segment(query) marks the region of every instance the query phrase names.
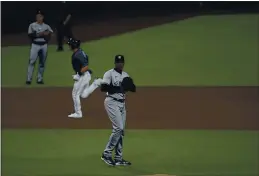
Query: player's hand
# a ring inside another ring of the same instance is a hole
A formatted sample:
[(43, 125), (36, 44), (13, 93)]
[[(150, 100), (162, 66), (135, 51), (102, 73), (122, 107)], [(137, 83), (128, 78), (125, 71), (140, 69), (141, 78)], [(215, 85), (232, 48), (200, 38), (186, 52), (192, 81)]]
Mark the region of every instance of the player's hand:
[(74, 74), (76, 75), (72, 75), (72, 77), (74, 81), (78, 81), (80, 79), (80, 75), (78, 74)]
[(48, 31), (44, 31), (43, 34), (43, 35), (47, 36), (45, 35), (49, 35), (50, 32)]
[(36, 35), (38, 36), (44, 36), (44, 32), (41, 32)]

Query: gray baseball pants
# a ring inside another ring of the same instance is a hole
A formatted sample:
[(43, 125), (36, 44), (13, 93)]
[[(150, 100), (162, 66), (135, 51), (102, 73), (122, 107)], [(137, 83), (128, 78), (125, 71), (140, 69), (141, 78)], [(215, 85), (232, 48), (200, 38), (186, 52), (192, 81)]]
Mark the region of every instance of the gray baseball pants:
[(124, 133), (126, 118), (126, 112), (125, 103), (124, 103), (117, 101), (110, 97), (106, 97), (106, 98), (104, 102), (104, 106), (108, 115), (108, 116), (112, 123), (112, 133), (107, 144), (103, 154), (108, 157), (111, 157), (112, 155), (112, 151), (115, 150), (115, 159), (119, 159), (118, 160), (122, 159), (123, 149), (123, 143)]
[(32, 81), (32, 78), (36, 61), (39, 56), (39, 63), (38, 70), (37, 81), (43, 81), (43, 76), (45, 68), (45, 64), (47, 56), (47, 44), (41, 45), (32, 44), (31, 46), (29, 62), (28, 66), (27, 75), (27, 81)]

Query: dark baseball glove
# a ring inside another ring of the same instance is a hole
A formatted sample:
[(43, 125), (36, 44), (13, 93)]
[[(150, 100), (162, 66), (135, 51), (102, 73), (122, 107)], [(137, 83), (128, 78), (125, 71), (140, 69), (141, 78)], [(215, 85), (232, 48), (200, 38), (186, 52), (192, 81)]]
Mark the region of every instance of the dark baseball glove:
[(136, 92), (136, 87), (134, 83), (132, 78), (128, 77), (125, 77), (122, 81), (121, 85), (122, 87), (125, 92), (131, 91), (132, 92)]

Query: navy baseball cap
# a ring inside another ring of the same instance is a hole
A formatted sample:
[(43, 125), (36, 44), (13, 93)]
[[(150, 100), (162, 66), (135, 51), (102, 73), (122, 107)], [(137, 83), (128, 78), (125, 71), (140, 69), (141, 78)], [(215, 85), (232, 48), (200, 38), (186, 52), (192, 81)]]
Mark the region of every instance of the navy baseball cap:
[(40, 14), (44, 16), (43, 12), (41, 10), (37, 10), (36, 15)]
[(81, 41), (73, 38), (69, 38), (67, 42), (67, 44), (71, 45), (72, 44), (80, 44), (81, 42)]
[(115, 63), (124, 63), (125, 61), (124, 60), (124, 56), (122, 55), (116, 55), (115, 58)]
[(72, 46), (72, 48), (79, 48), (81, 43), (81, 41), (79, 40), (77, 40), (73, 38), (69, 38), (67, 42), (68, 45)]

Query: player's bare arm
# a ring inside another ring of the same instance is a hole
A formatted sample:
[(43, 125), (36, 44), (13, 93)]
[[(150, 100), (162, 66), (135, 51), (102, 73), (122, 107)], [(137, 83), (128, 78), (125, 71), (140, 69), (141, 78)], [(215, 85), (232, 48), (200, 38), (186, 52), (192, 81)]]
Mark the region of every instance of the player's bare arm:
[(64, 22), (62, 23), (65, 25), (68, 23), (71, 18), (71, 14), (68, 14)]
[(87, 66), (85, 66), (81, 68), (81, 72), (83, 73), (89, 70), (89, 67)]
[(42, 34), (42, 35), (47, 36), (51, 35), (51, 32), (49, 31), (44, 31)]

